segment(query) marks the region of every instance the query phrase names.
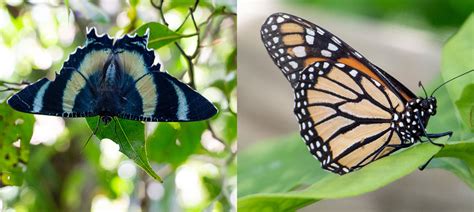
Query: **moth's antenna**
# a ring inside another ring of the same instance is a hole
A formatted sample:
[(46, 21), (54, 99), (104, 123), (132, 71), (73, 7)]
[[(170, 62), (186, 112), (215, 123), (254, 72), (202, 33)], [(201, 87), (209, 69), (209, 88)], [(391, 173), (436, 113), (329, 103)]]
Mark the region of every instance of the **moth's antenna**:
[(430, 96), (434, 96), (432, 95), (440, 88), (446, 84), (460, 77), (470, 73), (474, 71), (474, 69), (471, 70), (459, 75), (452, 78), (443, 83), (434, 90)]
[(81, 153), (82, 153), (92, 137), (92, 136), (96, 134), (99, 128), (99, 126), (101, 119), (100, 121), (100, 116), (99, 116), (97, 124), (93, 132), (88, 138), (86, 142), (82, 147), (81, 149)]
[(419, 81), (419, 87), (421, 87), (424, 92), (425, 96), (426, 99), (428, 96), (426, 91), (424, 87), (425, 86), (423, 86), (421, 81)]

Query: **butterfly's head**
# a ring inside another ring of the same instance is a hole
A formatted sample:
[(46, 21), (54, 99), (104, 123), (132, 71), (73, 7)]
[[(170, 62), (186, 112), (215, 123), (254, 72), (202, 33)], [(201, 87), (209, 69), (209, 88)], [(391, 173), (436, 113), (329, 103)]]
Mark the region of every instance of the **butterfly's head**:
[(426, 111), (430, 116), (432, 116), (436, 114), (437, 103), (436, 98), (431, 96), (431, 97), (426, 98), (421, 100), (420, 105), (422, 111)]

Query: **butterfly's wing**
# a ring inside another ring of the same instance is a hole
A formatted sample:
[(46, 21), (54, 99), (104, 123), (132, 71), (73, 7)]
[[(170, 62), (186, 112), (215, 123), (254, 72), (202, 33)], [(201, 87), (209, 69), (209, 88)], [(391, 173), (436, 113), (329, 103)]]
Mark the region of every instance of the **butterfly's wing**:
[(80, 117), (93, 116), (97, 115), (96, 103), (97, 95), (97, 88), (98, 72), (102, 71), (105, 62), (109, 56), (111, 51), (113, 41), (106, 36), (98, 36), (94, 27), (87, 32), (87, 40), (85, 46), (77, 48), (75, 52), (71, 54), (56, 77), (54, 82), (44, 78), (28, 86), (8, 99), (8, 104), (16, 110), (28, 113), (68, 117)]
[(195, 121), (207, 119), (216, 114), (217, 110), (211, 102), (185, 84), (166, 73), (160, 71), (160, 63), (154, 65), (154, 52), (146, 48), (147, 42), (147, 36), (127, 36), (117, 40), (114, 47), (119, 59), (120, 66), (123, 72), (129, 78), (121, 80), (120, 91), (116, 93), (123, 101), (122, 111), (117, 116), (128, 119), (146, 121)]
[(386, 88), (363, 72), (341, 63), (335, 63), (328, 61), (314, 63), (302, 71), (300, 80), (295, 90), (295, 113), (300, 124), (301, 134), (311, 153), (322, 163), (322, 167), (331, 171), (342, 174), (352, 171), (406, 146), (402, 141), (394, 125), (394, 112), (399, 108), (403, 108), (403, 102), (391, 90)]
[(300, 72), (313, 63), (320, 61), (330, 61), (345, 64), (364, 73), (381, 84), (395, 92), (405, 102), (416, 97), (416, 95), (387, 73), (381, 69), (374, 65), (359, 53), (339, 38), (322, 28), (310, 22), (298, 17), (289, 14), (281, 13), (275, 13), (267, 18), (261, 29), (261, 36), (267, 50), (274, 62), (281, 70), (294, 88), (298, 82)]

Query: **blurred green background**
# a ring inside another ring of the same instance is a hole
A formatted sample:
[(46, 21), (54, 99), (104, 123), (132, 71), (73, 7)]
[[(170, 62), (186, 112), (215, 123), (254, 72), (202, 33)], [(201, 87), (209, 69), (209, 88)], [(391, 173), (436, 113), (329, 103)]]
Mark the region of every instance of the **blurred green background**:
[[(346, 0), (333, 1), (329, 0), (294, 0), (290, 2), (294, 5), (303, 6), (324, 8), (328, 11), (338, 13), (342, 15), (351, 15), (364, 16), (368, 18), (382, 20), (390, 22), (395, 22), (403, 25), (407, 25), (413, 27), (423, 27), (427, 29), (442, 30), (440, 29), (452, 30), (462, 24), (474, 9), (474, 2), (469, 0), (380, 0), (360, 0), (356, 1)], [(290, 1), (284, 1), (289, 3)]]
[[(65, 1), (53, 0), (37, 1), (8, 0), (0, 2), (0, 91), (0, 126), (3, 130), (0, 134), (1, 173), (0, 192), (0, 210), (5, 211), (200, 211), (233, 211), (236, 205), (236, 162), (235, 155), (237, 150), (236, 59), (236, 2), (232, 0), (207, 1), (181, 0), (177, 1), (145, 0), (120, 1), (116, 0), (73, 0)], [(130, 159), (121, 153), (117, 144), (109, 139), (98, 140), (95, 136), (83, 150), (82, 148), (91, 132), (84, 118), (72, 119), (33, 115), (16, 113), (3, 102), (23, 85), (8, 82), (33, 82), (45, 76), (52, 80), (67, 57), (79, 46), (84, 45), (86, 28), (94, 26), (101, 32), (117, 37), (133, 32), (144, 24), (155, 22), (163, 24), (165, 19), (170, 29), (180, 36), (166, 45), (148, 46), (155, 49), (156, 60), (162, 64), (162, 68), (178, 79), (195, 86), (197, 90), (219, 108), (219, 113), (209, 121), (186, 123), (149, 123), (145, 125), (146, 144), (149, 162), (154, 170), (165, 182), (161, 184), (148, 175)], [(195, 19), (199, 32), (195, 29), (190, 12)]]

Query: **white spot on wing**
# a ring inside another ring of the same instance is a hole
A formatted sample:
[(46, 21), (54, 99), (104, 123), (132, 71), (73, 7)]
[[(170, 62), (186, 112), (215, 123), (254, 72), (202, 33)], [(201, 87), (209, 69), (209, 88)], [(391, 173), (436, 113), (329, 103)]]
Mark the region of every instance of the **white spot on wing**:
[(321, 29), (317, 27), (316, 28), (316, 29), (318, 33), (318, 34), (323, 35), (324, 35), (324, 31)]
[(298, 64), (296, 62), (292, 61), (288, 64), (292, 66), (292, 68), (296, 69), (298, 66)]
[(306, 35), (306, 42), (311, 45), (315, 44), (314, 43), (314, 37), (309, 35)]
[(337, 51), (338, 49), (338, 47), (331, 43), (328, 44), (328, 49), (332, 51)]
[(321, 55), (325, 56), (326, 57), (331, 57), (332, 55), (332, 53), (330, 51), (326, 50), (321, 50)]
[(343, 43), (337, 38), (333, 36), (331, 39), (336, 43), (340, 45)]
[(305, 47), (303, 46), (297, 46), (299, 47), (295, 47), (294, 46), (293, 51), (295, 54), (295, 56), (300, 57), (305, 57), (306, 55)]
[(358, 76), (357, 75), (357, 71), (356, 70), (352, 70), (349, 72), (351, 76), (352, 75), (354, 77)]

